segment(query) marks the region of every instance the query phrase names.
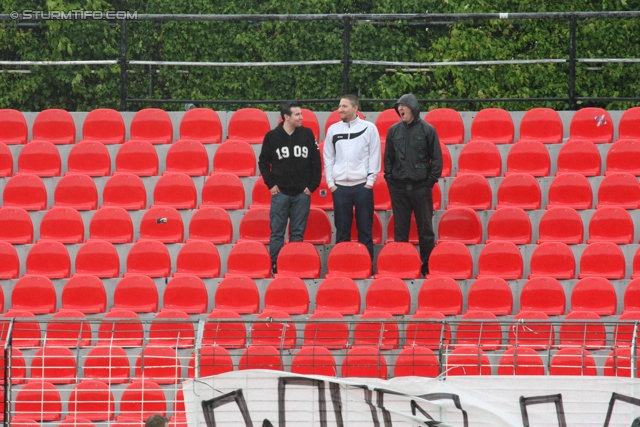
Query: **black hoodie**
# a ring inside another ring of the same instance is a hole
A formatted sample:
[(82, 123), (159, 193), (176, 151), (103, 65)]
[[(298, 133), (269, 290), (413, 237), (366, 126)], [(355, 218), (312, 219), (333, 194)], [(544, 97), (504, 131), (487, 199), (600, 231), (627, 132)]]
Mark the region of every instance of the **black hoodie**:
[(403, 121), (394, 124), (387, 133), (384, 160), (384, 169), (385, 179), (389, 185), (403, 187), (407, 184), (412, 184), (414, 189), (426, 185), (432, 188), (438, 180), (442, 171), (442, 154), (438, 136), (434, 127), (420, 118), (420, 108), (416, 97), (412, 94), (404, 94), (394, 106), (398, 112), (398, 104), (407, 105), (413, 111), (413, 121), (408, 124)]
[(321, 163), (319, 151), (312, 131), (308, 128), (302, 126), (295, 129), (291, 136), (286, 132), (281, 124), (266, 134), (262, 145), (258, 165), (264, 181), (269, 189), (276, 185), (282, 193), (292, 196), (302, 193), (306, 187), (313, 193), (321, 183)]

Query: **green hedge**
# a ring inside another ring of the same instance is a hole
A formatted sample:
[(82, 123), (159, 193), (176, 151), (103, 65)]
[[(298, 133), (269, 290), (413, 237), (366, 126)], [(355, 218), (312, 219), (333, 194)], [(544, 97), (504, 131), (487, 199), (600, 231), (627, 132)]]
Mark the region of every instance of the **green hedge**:
[[(483, 20), (442, 23), (378, 22), (354, 21), (351, 33), (351, 59), (417, 62), (556, 58), (569, 58), (569, 20), (531, 20)], [(127, 21), (127, 58), (141, 60), (241, 62), (342, 59), (343, 52), (343, 21), (182, 22)], [(158, 0), (83, 0), (72, 3), (60, 0), (34, 1), (0, 0), (0, 13), (27, 10), (127, 10), (141, 13), (186, 14), (382, 13), (456, 13), (638, 10), (639, 1), (606, 1), (570, 0), (562, 1), (500, 0), (496, 1), (406, 0), (300, 0), (296, 2), (277, 0), (252, 1)], [(532, 103), (515, 102), (452, 103), (446, 99), (535, 98), (568, 97), (568, 64), (534, 64), (530, 65), (456, 66), (408, 70), (397, 67), (351, 65), (350, 91), (371, 99), (394, 99), (409, 91), (420, 97), (444, 100), (432, 106), (471, 110), (495, 106), (518, 111), (532, 107)], [(266, 67), (163, 67), (129, 66), (127, 77), (127, 98), (148, 99), (223, 100), (337, 99), (343, 92), (342, 65), (324, 66)], [(5, 66), (0, 76), (0, 108), (14, 108), (24, 111), (37, 111), (47, 108), (62, 108), (73, 111), (86, 111), (101, 107), (120, 109), (120, 66), (107, 66)], [(3, 60), (88, 60), (120, 59), (120, 24), (106, 21), (66, 21), (26, 22), (0, 21), (0, 42)], [(585, 19), (578, 22), (577, 57), (634, 58), (640, 50), (640, 19)], [(639, 64), (577, 64), (576, 96), (580, 97), (634, 97), (640, 95)], [(130, 111), (154, 105), (169, 110), (183, 109), (183, 104), (137, 103), (126, 106)], [(610, 109), (627, 109), (632, 103), (618, 102), (594, 104)], [(563, 109), (570, 108), (567, 102), (547, 102), (534, 105)], [(381, 101), (363, 107), (368, 110), (381, 110), (390, 106)], [(308, 106), (317, 110), (332, 110), (335, 102)], [(236, 109), (239, 105), (211, 105), (217, 109)], [(264, 104), (260, 108), (275, 109), (276, 105)]]

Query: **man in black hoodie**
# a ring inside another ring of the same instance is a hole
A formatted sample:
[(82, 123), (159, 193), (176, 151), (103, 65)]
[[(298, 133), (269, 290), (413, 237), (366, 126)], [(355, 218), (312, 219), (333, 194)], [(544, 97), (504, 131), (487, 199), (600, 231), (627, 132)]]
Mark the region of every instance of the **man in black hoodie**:
[(290, 221), (290, 242), (302, 241), (306, 228), (310, 206), (311, 194), (321, 183), (321, 161), (318, 147), (312, 131), (302, 125), (303, 118), (300, 104), (296, 102), (289, 102), (282, 105), (281, 110), (282, 123), (265, 135), (258, 163), (261, 174), (272, 195), (270, 209), (270, 223), (271, 231), (269, 247), (272, 263), (272, 270), (275, 275), (277, 257), (284, 244), (284, 238), (288, 221)]
[(418, 229), (420, 253), (422, 264), (422, 275), (429, 274), (428, 260), (434, 245), (435, 235), (432, 222), (433, 214), (432, 188), (437, 183), (442, 171), (442, 154), (439, 139), (435, 128), (420, 118), (420, 111), (417, 99), (413, 94), (404, 94), (395, 105), (395, 109), (402, 120), (390, 128), (387, 134), (384, 158), (384, 174), (390, 193), (394, 218), (394, 241), (408, 242), (412, 210), (415, 216)]

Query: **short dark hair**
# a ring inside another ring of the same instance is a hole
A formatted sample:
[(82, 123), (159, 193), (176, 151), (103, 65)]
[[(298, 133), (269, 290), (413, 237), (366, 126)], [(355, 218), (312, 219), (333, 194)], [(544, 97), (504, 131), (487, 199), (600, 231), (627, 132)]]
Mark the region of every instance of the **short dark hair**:
[(158, 414), (153, 414), (155, 415), (152, 415), (147, 419), (145, 423), (145, 427), (165, 427), (169, 421), (168, 418)]
[(346, 94), (342, 96), (341, 99), (345, 99), (349, 101), (352, 105), (353, 106), (358, 108), (359, 110), (359, 101), (356, 95), (350, 94)]
[(301, 108), (301, 104), (299, 102), (295, 101), (290, 101), (282, 104), (280, 110), (282, 120), (284, 120), (284, 116), (286, 115), (291, 116), (292, 114), (291, 109), (294, 108)]

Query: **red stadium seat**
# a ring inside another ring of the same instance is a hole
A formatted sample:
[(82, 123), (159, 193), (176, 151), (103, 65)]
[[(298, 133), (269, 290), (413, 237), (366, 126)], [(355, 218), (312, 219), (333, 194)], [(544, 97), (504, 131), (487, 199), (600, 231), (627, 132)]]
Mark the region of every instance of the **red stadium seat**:
[(627, 284), (624, 291), (623, 300), (623, 313), (629, 311), (633, 312), (634, 311), (640, 312), (640, 278), (635, 277)]
[[(638, 136), (633, 139), (625, 139), (621, 138), (612, 144), (607, 153), (606, 158), (606, 168), (605, 175), (613, 173), (627, 173), (636, 176), (640, 176), (640, 136)], [(640, 107), (636, 107), (640, 111)]]
[(578, 174), (567, 174), (555, 176), (550, 185), (548, 191), (548, 200), (547, 209), (558, 207), (578, 209), (591, 209), (593, 201), (593, 194), (590, 182), (584, 175)]
[(90, 239), (79, 248), (76, 255), (75, 268), (77, 274), (83, 274), (92, 275), (101, 278), (117, 278), (120, 274), (120, 259), (117, 250), (113, 244), (107, 241), (101, 240)]
[(529, 174), (535, 177), (544, 177), (550, 175), (550, 166), (551, 162), (549, 152), (544, 143), (537, 140), (522, 140), (512, 146), (507, 156), (506, 161), (507, 169), (505, 176), (514, 173), (524, 173)]
[(86, 314), (104, 313), (106, 309), (107, 301), (106, 291), (103, 282), (97, 277), (92, 275), (78, 274), (74, 274), (65, 284), (62, 293), (61, 300), (63, 309), (76, 310)]
[(377, 177), (374, 183), (373, 189), (374, 201), (374, 210), (391, 210), (391, 202), (389, 190), (388, 185), (384, 178), (384, 173), (380, 172)]
[(84, 224), (81, 216), (73, 207), (51, 207), (42, 218), (40, 224), (40, 238), (43, 240), (51, 240), (60, 242), (65, 244), (82, 243), (84, 240)]
[(613, 206), (605, 206), (596, 210), (589, 221), (589, 237), (586, 243), (599, 242), (609, 242), (617, 244), (629, 244), (633, 243), (634, 231), (634, 225), (630, 214), (624, 208)]
[(449, 354), (445, 368), (446, 375), (451, 376), (484, 375), (491, 375), (491, 367), (489, 359), (481, 347), (474, 345), (457, 347), (452, 350)]
[[(442, 166), (441, 177), (450, 177), (452, 172), (452, 161), (450, 152), (446, 145), (441, 142), (440, 144), (442, 156)], [(435, 199), (434, 202), (435, 204)]]
[(424, 347), (412, 347), (405, 347), (396, 358), (394, 368), (394, 377), (410, 376), (431, 377), (437, 377), (440, 373), (440, 366), (438, 358), (431, 349)]
[(507, 349), (500, 358), (498, 368), (498, 375), (545, 375), (545, 368), (542, 359), (535, 350), (527, 347), (520, 347), (512, 346)]
[(15, 279), (19, 277), (20, 273), (20, 260), (17, 252), (15, 248), (12, 244), (2, 241), (0, 241), (0, 279)]
[(381, 350), (389, 350), (398, 348), (399, 344), (399, 328), (392, 315), (389, 313), (381, 311), (365, 311), (356, 322), (353, 331), (353, 346), (370, 346), (378, 348)]
[(361, 295), (358, 287), (354, 280), (350, 278), (337, 276), (323, 279), (316, 292), (315, 301), (317, 310), (322, 310), (335, 311), (343, 315), (354, 315), (360, 313), (361, 305)]
[[(234, 174), (238, 176), (256, 176), (257, 163), (255, 153), (251, 145), (243, 140), (228, 140), (218, 146), (213, 158), (213, 170), (217, 173), (227, 173)], [(260, 142), (263, 140), (261, 136)]]
[(485, 108), (478, 112), (473, 118), (471, 126), (471, 139), (467, 142), (484, 141), (492, 142), (496, 144), (512, 144), (514, 141), (514, 124), (510, 114), (506, 110), (498, 108)]
[(164, 172), (155, 185), (153, 195), (155, 205), (172, 207), (176, 209), (194, 209), (197, 204), (197, 191), (193, 179), (189, 176), (183, 173), (174, 173)]
[(374, 277), (394, 277), (402, 279), (416, 279), (420, 277), (421, 273), (421, 268), (422, 262), (419, 254), (414, 244), (407, 242), (391, 242), (384, 245), (378, 254), (377, 263), (377, 273)]
[(433, 186), (432, 190), (433, 210), (436, 211), (441, 209), (442, 202), (442, 198), (441, 191), (439, 183), (435, 183), (434, 188)]
[(581, 174), (587, 176), (599, 176), (601, 173), (601, 159), (599, 150), (594, 143), (588, 140), (570, 140), (563, 144), (557, 156), (557, 174), (568, 173), (572, 173)]
[(14, 162), (12, 153), (8, 146), (0, 142), (0, 177), (9, 177), (13, 175), (14, 167)]
[[(98, 347), (94, 348), (90, 353), (94, 351), (98, 348), (107, 348), (95, 357), (98, 359), (102, 358), (105, 354), (110, 354), (110, 349), (115, 346), (128, 347), (141, 347), (143, 342), (144, 332), (142, 323), (138, 315), (132, 311), (121, 309), (114, 307), (111, 311), (104, 316), (98, 331)], [(126, 361), (126, 378), (123, 382), (128, 382), (129, 374), (129, 362), (126, 353), (122, 352)], [(87, 365), (85, 361), (85, 369)], [(86, 369), (85, 376), (87, 376)]]
[[(413, 244), (418, 244), (419, 240), (417, 228), (417, 223), (414, 215), (412, 212), (411, 218), (408, 241)], [(384, 244), (394, 241), (394, 233), (395, 219), (392, 213), (387, 224), (387, 239)], [(436, 210), (435, 207), (434, 205), (434, 210)]]
[(269, 244), (271, 232), (270, 221), (270, 207), (252, 207), (251, 209), (247, 210), (241, 219), (239, 229), (239, 235), (241, 239), (256, 241), (265, 244)]
[(465, 132), (463, 120), (458, 111), (448, 108), (437, 108), (432, 110), (431, 110), (425, 115), (424, 120), (433, 125), (437, 132), (440, 142), (444, 144), (462, 144), (464, 141), (464, 136)]
[(189, 315), (180, 310), (168, 309), (162, 309), (153, 319), (149, 329), (149, 336), (148, 346), (168, 346), (174, 348), (192, 348), (194, 344), (195, 334), (194, 329), (194, 325), (191, 321)]
[[(112, 421), (115, 413), (115, 400), (112, 392), (108, 384), (102, 381), (94, 380), (82, 380), (74, 387), (69, 396), (68, 411), (72, 416), (92, 421)], [(83, 427), (77, 420), (68, 427), (79, 425)]]
[(309, 293), (307, 289), (307, 285), (299, 277), (290, 277), (278, 275), (277, 277), (271, 280), (267, 286), (264, 296), (264, 304), (265, 310), (272, 310), (283, 311), (290, 315), (305, 314), (309, 313)]
[(54, 194), (54, 200), (55, 206), (73, 208), (79, 210), (93, 210), (97, 209), (98, 201), (98, 192), (95, 184), (92, 178), (86, 175), (80, 174), (67, 174), (59, 180), (56, 186)]
[(520, 307), (521, 311), (535, 311), (544, 313), (548, 315), (564, 315), (566, 307), (566, 299), (565, 292), (561, 284), (557, 279), (549, 277), (535, 277), (528, 280), (524, 285), (520, 293)]
[(80, 142), (87, 142), (106, 144), (123, 144), (125, 137), (125, 126), (124, 121), (120, 113), (116, 110), (105, 108), (99, 108), (91, 111), (85, 116), (82, 127), (82, 139)]
[(182, 217), (178, 211), (173, 206), (160, 206), (154, 205), (145, 211), (140, 222), (140, 239), (145, 240), (156, 240), (163, 243), (181, 243), (184, 238), (184, 227)]
[(572, 249), (566, 244), (561, 242), (545, 242), (538, 245), (534, 250), (530, 258), (530, 271), (529, 278), (540, 277), (548, 277), (558, 279), (571, 279), (575, 278), (576, 264)]
[(519, 128), (520, 132), (520, 137), (519, 141), (538, 141), (545, 144), (553, 144), (562, 143), (564, 132), (563, 124), (558, 112), (550, 108), (541, 108), (529, 109), (521, 119)]
[(61, 347), (48, 347), (39, 348), (33, 356), (31, 363), (31, 380), (46, 381), (55, 384), (72, 384), (76, 382), (76, 358), (73, 353), (69, 348)]
[(303, 115), (303, 125), (306, 127), (311, 129), (317, 142), (319, 141), (320, 129), (319, 122), (315, 113), (311, 110), (302, 107), (301, 111)]
[[(604, 376), (628, 377), (632, 377), (631, 347), (617, 347), (612, 349), (605, 361), (603, 372)], [(634, 372), (638, 372), (640, 368), (640, 353), (636, 349), (636, 354), (634, 358), (636, 366), (635, 367)]]
[(18, 156), (18, 172), (23, 173), (33, 174), (40, 177), (51, 177), (60, 176), (62, 163), (60, 153), (58, 149), (52, 142), (46, 141), (39, 141), (37, 142), (31, 142), (23, 147)]
[(588, 245), (582, 253), (580, 260), (580, 272), (577, 278), (591, 277), (596, 276), (611, 279), (624, 279), (626, 270), (626, 262), (621, 248), (616, 244), (609, 242), (595, 242)]
[[(373, 244), (377, 245), (382, 243), (382, 223), (377, 211), (374, 210), (373, 215), (372, 238)], [(351, 234), (351, 242), (358, 242), (358, 233), (356, 220), (352, 221)], [(354, 216), (355, 218), (355, 211)]]
[(411, 307), (411, 296), (406, 283), (399, 277), (382, 276), (377, 278), (371, 282), (367, 289), (365, 297), (365, 310), (370, 311), (381, 311), (389, 313), (393, 315), (405, 315), (409, 314)]
[(135, 380), (150, 380), (162, 385), (171, 384), (176, 384), (182, 375), (181, 374), (182, 367), (176, 351), (170, 347), (144, 347), (136, 359), (135, 372)]
[(197, 141), (203, 144), (218, 144), (222, 142), (222, 126), (220, 118), (216, 111), (208, 108), (193, 108), (184, 114), (180, 122), (179, 130), (180, 140)]
[(89, 227), (89, 238), (94, 239), (107, 241), (114, 244), (125, 243), (132, 243), (133, 239), (133, 223), (130, 215), (123, 207), (116, 207), (102, 206), (92, 215)]
[(255, 345), (261, 345), (274, 346), (275, 348), (292, 349), (296, 347), (297, 335), (295, 323), (290, 323), (291, 316), (283, 311), (265, 309), (257, 317), (251, 328), (252, 343)]
[(497, 194), (497, 202), (496, 209), (505, 208), (510, 208), (515, 207), (527, 210), (536, 210), (540, 209), (542, 197), (540, 187), (536, 179), (531, 175), (525, 173), (517, 174), (513, 173), (503, 178), (498, 187)]
[(470, 251), (463, 243), (457, 242), (441, 242), (436, 245), (430, 255), (429, 262), (429, 277), (434, 276), (445, 276), (454, 279), (467, 279), (471, 278), (473, 270), (473, 261)]
[(152, 381), (144, 380), (142, 381), (134, 381), (125, 388), (120, 398), (120, 417), (130, 419), (145, 420), (150, 416), (156, 414), (166, 416), (166, 398), (163, 390), (160, 385)]
[(270, 277), (272, 265), (270, 256), (268, 250), (264, 244), (256, 241), (246, 240), (239, 240), (233, 246), (230, 251), (227, 260), (227, 274), (240, 275), (245, 275), (254, 279)]
[(30, 174), (16, 174), (7, 181), (4, 187), (3, 194), (4, 207), (17, 207), (28, 211), (37, 210), (45, 210), (47, 207), (47, 190), (41, 178), (36, 175)]
[(143, 274), (135, 274), (127, 273), (118, 283), (115, 288), (113, 297), (114, 301), (114, 308), (125, 310), (130, 310), (136, 313), (155, 312), (158, 310), (158, 292), (155, 284), (151, 278)]
[(115, 161), (116, 171), (122, 173), (128, 173), (140, 176), (154, 176), (158, 174), (159, 164), (158, 154), (150, 141), (146, 140), (130, 140), (121, 145), (117, 153)]
[(453, 179), (449, 188), (447, 209), (451, 209), (455, 207), (465, 207), (477, 210), (486, 210), (491, 209), (492, 205), (493, 196), (491, 188), (486, 178), (478, 174), (463, 174)]
[[(11, 352), (11, 360), (6, 362), (5, 357), (5, 352), (0, 353), (0, 363), (4, 366), (11, 366), (11, 384), (14, 385), (23, 384), (27, 375), (26, 362), (23, 354), (21, 350), (15, 347), (12, 347)], [(0, 381), (0, 385), (4, 386), (5, 382), (4, 375)]]
[(253, 185), (252, 189), (250, 209), (258, 207), (264, 207), (269, 208), (271, 203), (271, 193), (269, 189), (264, 182), (262, 175), (260, 175), (256, 180)]
[(411, 322), (407, 324), (406, 335), (406, 345), (411, 347), (422, 346), (434, 350), (441, 348), (441, 346), (449, 346), (451, 342), (451, 330), (450, 325), (446, 322), (444, 314), (434, 311), (425, 311), (419, 310), (411, 317)]
[(458, 155), (458, 175), (466, 173), (472, 173), (481, 175), (487, 177), (496, 177), (502, 175), (502, 160), (500, 152), (496, 146), (492, 141), (480, 140), (473, 142), (473, 140), (463, 146)]
[(631, 107), (624, 111), (619, 121), (618, 126), (618, 139), (635, 139), (637, 140), (640, 136), (640, 132), (638, 130), (638, 125), (640, 122), (640, 107)]
[(329, 275), (333, 275), (347, 277), (354, 279), (359, 279), (370, 278), (372, 273), (372, 261), (368, 251), (364, 245), (358, 242), (342, 242), (334, 245), (329, 254), (327, 263)]
[(598, 314), (587, 311), (571, 311), (565, 317), (560, 327), (559, 339), (560, 337), (559, 348), (572, 348), (601, 349), (605, 347), (606, 339), (606, 331), (605, 326)]
[(513, 296), (509, 284), (503, 279), (499, 277), (482, 277), (475, 280), (471, 285), (468, 291), (467, 302), (468, 310), (474, 310), (491, 312), (495, 315), (508, 315), (512, 314), (513, 306)]
[[(200, 348), (198, 352), (194, 351), (188, 365), (188, 378), (200, 378), (223, 373), (233, 371), (233, 361), (228, 351), (223, 347), (216, 345), (207, 345)], [(196, 357), (199, 357), (198, 366), (199, 373), (196, 376)], [(177, 412), (176, 408), (173, 410)]]
[(597, 375), (597, 369), (594, 357), (591, 354), (588, 350), (579, 348), (564, 348), (559, 350), (552, 356), (549, 369), (549, 375), (561, 375), (565, 376), (569, 375), (582, 376), (593, 376)]
[(17, 207), (0, 207), (0, 240), (6, 243), (19, 245), (24, 244), (29, 244), (33, 243), (34, 234), (33, 223), (29, 214), (24, 209)]
[(15, 412), (20, 414), (25, 417), (38, 421), (58, 421), (61, 419), (62, 407), (61, 397), (59, 392), (55, 385), (45, 381), (29, 381), (17, 393), (15, 399)]
[(54, 314), (47, 325), (47, 332), (45, 338), (45, 345), (56, 347), (89, 347), (92, 345), (91, 330), (91, 325), (86, 320), (86, 316), (79, 311), (63, 309)]
[(260, 302), (260, 295), (256, 284), (250, 277), (239, 275), (232, 275), (225, 278), (221, 281), (216, 289), (215, 296), (215, 308), (220, 309), (231, 310), (241, 314), (254, 314), (258, 313)]
[(135, 174), (127, 173), (116, 173), (108, 179), (103, 188), (103, 206), (108, 207), (116, 207), (128, 210), (142, 210), (146, 208), (147, 204), (147, 195), (145, 186), (141, 178)]
[(242, 182), (238, 176), (230, 173), (221, 173), (213, 172), (206, 180), (202, 189), (202, 206), (213, 206), (226, 209), (244, 209), (245, 203), (245, 191)]
[(438, 312), (444, 315), (458, 315), (462, 313), (463, 298), (460, 286), (453, 278), (442, 276), (429, 276), (423, 283), (420, 288), (418, 295), (418, 310), (430, 312)]
[(369, 346), (360, 346), (349, 349), (343, 361), (341, 373), (341, 377), (354, 377), (377, 378), (386, 379), (388, 374), (386, 359), (384, 355), (375, 347)]
[(303, 346), (294, 356), (291, 363), (291, 372), (296, 374), (307, 375), (314, 375), (337, 376), (337, 369), (335, 359), (330, 350), (326, 348), (317, 346)]
[(507, 280), (522, 279), (523, 269), (523, 259), (519, 249), (514, 243), (505, 241), (488, 242), (482, 249), (478, 258), (478, 277), (500, 277)]
[(385, 110), (380, 113), (376, 119), (375, 124), (378, 130), (378, 131), (382, 145), (386, 140), (387, 132), (391, 126), (400, 121), (400, 117), (394, 108), (390, 108)]
[(611, 143), (613, 139), (613, 122), (609, 113), (605, 109), (594, 107), (586, 107), (575, 112), (571, 119), (569, 133), (570, 135), (569, 140), (589, 140), (594, 143)]
[(33, 313), (29, 311), (12, 308), (2, 315), (3, 320), (0, 324), (0, 344), (5, 345), (10, 326), (11, 324), (9, 320), (15, 318), (20, 320), (13, 325), (12, 336), (12, 343), (14, 348), (32, 348), (41, 346), (41, 333), (40, 324), (37, 322)]
[(0, 143), (8, 145), (20, 144), (24, 144), (27, 142), (28, 134), (28, 128), (25, 117), (20, 111), (13, 109), (0, 109)]
[(22, 276), (13, 287), (11, 295), (11, 305), (13, 309), (28, 311), (35, 314), (47, 314), (56, 312), (57, 297), (54, 286), (50, 278), (40, 275), (28, 274)]
[(596, 208), (607, 206), (617, 206), (626, 209), (636, 209), (640, 208), (640, 183), (636, 177), (630, 174), (624, 173), (613, 173), (606, 176), (601, 182), (598, 189), (598, 203)]
[(227, 244), (231, 243), (233, 235), (233, 226), (228, 212), (223, 208), (212, 206), (202, 206), (193, 213), (189, 225), (189, 233), (190, 239), (207, 241), (213, 244)]
[(532, 229), (530, 218), (523, 209), (516, 207), (495, 210), (492, 214), (487, 224), (487, 230), (488, 238), (484, 243), (489, 243), (499, 241), (508, 241), (517, 244), (527, 244), (531, 243)]
[(566, 207), (560, 207), (551, 209), (543, 213), (538, 226), (539, 237), (537, 244), (548, 242), (558, 242), (568, 244), (579, 244), (583, 243), (584, 237), (584, 227), (582, 219), (580, 215), (574, 208)]
[(554, 347), (555, 335), (553, 326), (549, 320), (549, 316), (545, 313), (540, 311), (531, 311), (521, 310), (513, 319), (508, 332), (510, 345), (520, 348), (527, 348), (537, 350), (546, 350)]
[(321, 209), (312, 207), (309, 212), (306, 231), (305, 231), (303, 239), (304, 241), (315, 245), (319, 244), (323, 245), (327, 245), (331, 243), (332, 235), (332, 224), (326, 212)]
[[(244, 348), (246, 346), (247, 336), (246, 326), (242, 320), (242, 316), (233, 310), (222, 309), (218, 308), (213, 310), (207, 315), (202, 341), (203, 345), (212, 345), (226, 349)], [(230, 319), (236, 319), (232, 322)]]
[(280, 371), (284, 370), (282, 360), (279, 352), (277, 348), (269, 345), (250, 345), (245, 349), (240, 358), (238, 365), (238, 370), (259, 369), (273, 370)]
[(330, 349), (346, 349), (349, 343), (349, 327), (340, 313), (333, 311), (316, 310), (309, 318), (304, 327), (304, 344), (302, 345)]
[(40, 112), (36, 117), (32, 126), (33, 142), (47, 141), (57, 145), (60, 144), (75, 144), (76, 132), (75, 124), (71, 115), (68, 111), (61, 109), (47, 109)]
[(573, 287), (571, 294), (571, 311), (590, 311), (600, 315), (611, 315), (616, 314), (617, 308), (617, 301), (616, 292), (611, 282), (603, 277), (587, 277), (579, 280)]
[(173, 137), (173, 128), (171, 120), (167, 112), (158, 108), (145, 108), (135, 113), (130, 125), (130, 129), (131, 140), (145, 140), (155, 144), (171, 144)]
[(82, 174), (93, 177), (106, 176), (111, 176), (111, 159), (109, 151), (103, 143), (99, 141), (83, 141), (74, 145), (69, 152), (67, 159), (67, 164), (68, 172), (76, 174)]
[(240, 140), (252, 144), (261, 144), (266, 133), (272, 129), (268, 118), (265, 112), (256, 108), (241, 108), (233, 113), (229, 121), (227, 130), (228, 134), (228, 140)]
[(66, 278), (70, 276), (71, 263), (68, 250), (62, 243), (55, 241), (43, 241), (41, 240), (32, 246), (27, 254), (26, 263), (26, 270), (27, 274), (42, 275), (52, 279)]
[(280, 275), (298, 277), (304, 279), (315, 279), (320, 278), (321, 266), (321, 260), (318, 251), (314, 245), (308, 242), (290, 242), (283, 246), (278, 256), (277, 263), (277, 270)]
[(311, 195), (311, 207), (326, 210), (333, 210), (334, 207), (333, 202), (332, 193), (329, 189), (324, 174), (322, 174), (321, 181), (319, 187)]
[[(478, 214), (474, 209), (467, 207), (453, 207), (444, 212), (438, 223), (438, 243), (448, 241), (452, 241), (467, 244), (479, 244), (482, 240), (482, 223)], [(412, 221), (416, 217), (412, 217)]]
[(194, 275), (201, 278), (215, 278), (220, 276), (220, 256), (216, 247), (212, 242), (204, 240), (187, 239), (185, 243), (180, 249), (177, 256), (176, 265), (177, 269), (175, 274), (183, 274)]
[(151, 277), (169, 277), (171, 270), (171, 260), (168, 249), (164, 243), (158, 240), (140, 239), (130, 248), (126, 262), (127, 272), (147, 275)]
[(486, 351), (498, 350), (502, 345), (502, 331), (501, 326), (496, 317), (493, 313), (485, 311), (471, 310), (467, 310), (458, 325), (456, 333), (457, 343), (456, 347), (465, 347), (481, 345), (481, 348)]
[(174, 277), (169, 281), (164, 290), (163, 297), (163, 307), (166, 309), (173, 309), (180, 310), (189, 314), (200, 314), (208, 312), (208, 294), (207, 289), (202, 279), (194, 275), (181, 274)]

